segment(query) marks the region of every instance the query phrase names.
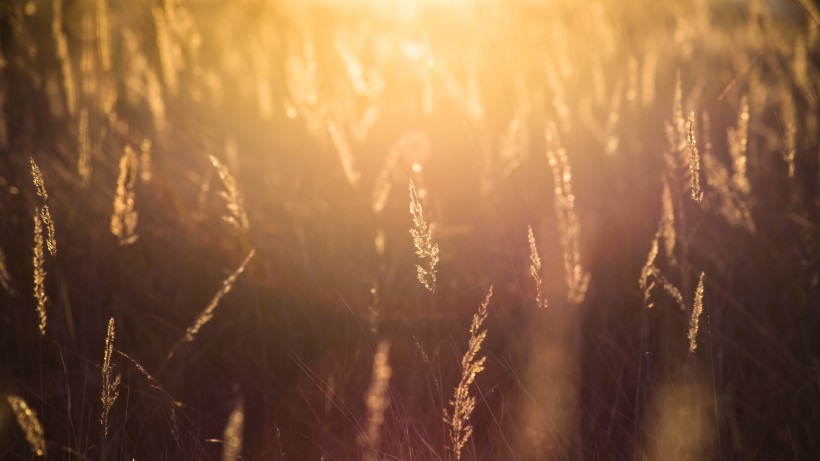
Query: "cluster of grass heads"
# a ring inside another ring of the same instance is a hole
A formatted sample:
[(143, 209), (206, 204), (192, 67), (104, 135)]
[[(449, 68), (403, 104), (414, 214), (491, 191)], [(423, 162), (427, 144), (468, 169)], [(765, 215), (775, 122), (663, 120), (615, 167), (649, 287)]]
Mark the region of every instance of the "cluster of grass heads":
[(330, 1), (56, 0), (5, 2), (0, 7), (0, 403), (0, 457), (11, 459), (323, 459), (408, 460), (511, 459), (811, 459), (820, 456), (820, 89), (820, 10), (807, 0), (677, 0), (340, 2)]

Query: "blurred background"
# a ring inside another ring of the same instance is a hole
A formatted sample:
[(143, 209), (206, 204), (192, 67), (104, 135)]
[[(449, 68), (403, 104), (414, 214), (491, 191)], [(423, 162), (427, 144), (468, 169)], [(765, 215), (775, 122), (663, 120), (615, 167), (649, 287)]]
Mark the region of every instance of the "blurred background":
[[(471, 390), (477, 402), (470, 421), (474, 431), (461, 456), (465, 459), (810, 459), (820, 456), (820, 343), (820, 246), (820, 111), (820, 12), (810, 0), (778, 1), (371, 1), (54, 0), (4, 2), (0, 8), (0, 378), (0, 394), (23, 396), (42, 421), (50, 459), (220, 459), (230, 414), (243, 401), (242, 459), (454, 459), (443, 414), (459, 381), (472, 317), (493, 285), (481, 355), (488, 359)], [(53, 217), (58, 252), (44, 255), (47, 328), (41, 336), (32, 292), (33, 216), (46, 203)], [(440, 251), (435, 292), (419, 284), (409, 191), (411, 180)], [(100, 429), (100, 385), (107, 320), (117, 320), (114, 366), (123, 379), (106, 438)], [(375, 439), (369, 435), (374, 356), (389, 343), (387, 405)], [(5, 402), (0, 410), (0, 454), (5, 459), (30, 459), (30, 448)], [(252, 248), (256, 254), (193, 341), (179, 341)], [(115, 203), (123, 203), (136, 226), (114, 233)], [(41, 170), (49, 198), (36, 195), (31, 170), (32, 158)], [(694, 352), (687, 337), (698, 317)], [(533, 277), (532, 244), (541, 258)]]

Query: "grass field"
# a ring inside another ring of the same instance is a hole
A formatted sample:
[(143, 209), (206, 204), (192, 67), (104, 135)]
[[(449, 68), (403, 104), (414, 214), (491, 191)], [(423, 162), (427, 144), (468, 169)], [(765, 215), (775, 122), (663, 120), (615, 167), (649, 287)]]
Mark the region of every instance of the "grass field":
[(819, 459), (820, 450), (820, 9), (810, 0), (395, 1), (15, 0), (0, 7), (0, 458), (96, 460), (322, 460)]

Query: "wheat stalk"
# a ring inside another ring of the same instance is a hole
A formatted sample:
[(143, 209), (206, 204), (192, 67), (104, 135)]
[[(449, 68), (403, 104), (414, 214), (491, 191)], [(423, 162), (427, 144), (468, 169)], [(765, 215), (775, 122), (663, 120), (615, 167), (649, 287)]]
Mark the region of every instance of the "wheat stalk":
[(240, 459), (243, 443), (243, 436), (245, 416), (244, 401), (240, 398), (234, 407), (229, 417), (223, 433), (223, 444), (222, 461), (236, 461)]
[(138, 214), (135, 210), (135, 193), (134, 188), (137, 176), (138, 160), (134, 151), (130, 146), (126, 145), (119, 163), (119, 173), (113, 211), (110, 224), (110, 230), (119, 240), (119, 245), (128, 245), (134, 243), (139, 236), (135, 233), (138, 218)]
[(699, 279), (695, 294), (688, 333), (689, 345), (689, 352), (694, 353), (697, 347), (697, 336), (699, 324), (699, 318), (702, 313), (703, 309), (704, 283), (705, 273), (702, 272)]
[(427, 262), (426, 267), (417, 264), (417, 277), (420, 282), (431, 293), (435, 292), (436, 284), (436, 266), (439, 260), (439, 245), (432, 240), (432, 228), (424, 219), (422, 206), (414, 184), (411, 180), (409, 187), (410, 199), (410, 213), (413, 219), (413, 228), (410, 229), (417, 255), (423, 260)]
[(242, 232), (249, 232), (249, 222), (244, 203), (244, 199), (238, 187), (236, 180), (231, 174), (227, 166), (220, 161), (214, 155), (209, 155), (209, 160), (216, 170), (226, 190), (220, 193), (221, 196), (225, 202), (229, 212), (228, 216), (222, 218)]
[(119, 386), (121, 382), (121, 376), (118, 374), (112, 378), (113, 367), (111, 364), (111, 358), (113, 350), (115, 335), (115, 322), (113, 317), (109, 319), (104, 349), (104, 355), (102, 369), (102, 384), (101, 395), (102, 409), (100, 421), (104, 431), (104, 436), (107, 437), (109, 428), (108, 418), (110, 411), (119, 395)]
[(479, 307), (472, 320), (468, 348), (461, 361), (461, 378), (454, 391), (453, 399), (449, 401), (453, 413), (444, 410), (444, 420), (449, 430), (450, 445), (448, 448), (454, 452), (457, 461), (461, 458), (463, 448), (472, 435), (473, 428), (469, 420), (476, 403), (476, 397), (470, 394), (470, 385), (474, 382), (476, 377), (484, 368), (486, 357), (478, 357), (482, 344), (487, 334), (487, 330), (479, 331), (487, 317), (487, 309), (494, 289), (491, 285), (484, 301)]
[(364, 459), (370, 461), (376, 461), (382, 426), (384, 422), (385, 413), (390, 403), (389, 397), (387, 393), (388, 385), (392, 372), (389, 361), (390, 342), (383, 340), (378, 344), (373, 363), (371, 382), (365, 398), (368, 414), (365, 433), (359, 439), (359, 443), (367, 448)]
[(536, 303), (538, 307), (544, 308), (548, 307), (548, 303), (543, 294), (541, 274), (541, 261), (538, 253), (534, 236), (531, 226), (528, 226), (528, 238), (530, 253), (530, 274), (534, 281), (536, 286)]
[(45, 335), (45, 330), (47, 323), (46, 303), (48, 300), (45, 290), (45, 279), (46, 273), (43, 267), (45, 259), (44, 252), (43, 228), (39, 209), (35, 207), (34, 220), (34, 235), (33, 258), (33, 265), (34, 297), (37, 302), (36, 310), (39, 318), (38, 325), (41, 335)]
[(46, 453), (46, 445), (44, 437), (44, 430), (36, 414), (21, 397), (14, 395), (9, 395), (7, 399), (17, 420), (18, 424), (25, 434), (26, 439), (35, 455), (39, 457), (44, 457)]

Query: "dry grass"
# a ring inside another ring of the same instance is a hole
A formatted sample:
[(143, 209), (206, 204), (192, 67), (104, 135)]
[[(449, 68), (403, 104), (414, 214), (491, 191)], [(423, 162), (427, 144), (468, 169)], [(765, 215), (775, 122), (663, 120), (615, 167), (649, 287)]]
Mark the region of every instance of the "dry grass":
[(241, 232), (249, 232), (250, 226), (243, 198), (236, 181), (226, 165), (225, 165), (214, 156), (212, 154), (209, 158), (210, 162), (216, 170), (225, 189), (220, 195), (225, 202), (229, 213), (223, 219)]
[(701, 272), (696, 290), (692, 309), (689, 329), (688, 333), (689, 347), (689, 352), (694, 353), (697, 348), (697, 339), (699, 324), (699, 319), (702, 313), (703, 309), (704, 283), (705, 273)]
[(42, 457), (46, 457), (46, 445), (43, 427), (36, 414), (21, 397), (14, 395), (9, 395), (7, 399), (17, 420), (18, 425), (22, 430), (35, 456)]
[(409, 187), (410, 201), (410, 211), (413, 221), (413, 226), (410, 230), (417, 256), (426, 262), (425, 266), (418, 264), (416, 265), (418, 281), (429, 291), (434, 294), (436, 287), (436, 269), (439, 259), (439, 249), (438, 244), (432, 239), (432, 227), (424, 218), (422, 205), (414, 184), (411, 180)]
[(46, 331), (47, 319), (46, 303), (48, 302), (48, 296), (46, 295), (45, 282), (46, 272), (44, 268), (45, 258), (45, 248), (43, 236), (43, 228), (39, 209), (35, 209), (34, 218), (33, 272), (34, 290), (34, 297), (36, 301), (36, 311), (38, 315), (38, 327), (40, 334), (44, 336)]
[(244, 401), (240, 398), (235, 405), (229, 417), (223, 433), (223, 441), (222, 461), (236, 461), (240, 459), (243, 445), (243, 435), (245, 419), (245, 414)]
[(563, 251), (565, 278), (568, 290), (567, 297), (572, 303), (579, 304), (584, 300), (591, 276), (581, 265), (580, 249), (580, 225), (575, 209), (575, 196), (572, 190), (572, 176), (566, 151), (559, 143), (557, 129), (553, 124), (549, 124), (546, 131), (547, 150), (546, 154), (553, 174), (555, 205), (561, 243)]
[(136, 230), (138, 215), (135, 209), (135, 185), (137, 177), (138, 160), (134, 151), (130, 146), (126, 145), (119, 163), (119, 173), (110, 224), (111, 233), (117, 237), (120, 245), (129, 245), (135, 243), (138, 237)]
[(700, 204), (703, 199), (703, 191), (701, 190), (700, 169), (700, 154), (697, 147), (697, 143), (695, 135), (695, 114), (692, 110), (688, 119), (687, 140), (687, 144), (689, 151), (689, 156), (688, 161), (689, 165), (690, 185), (691, 198)]
[(448, 427), (449, 435), (449, 443), (448, 448), (454, 455), (456, 460), (461, 459), (462, 451), (472, 435), (473, 428), (470, 422), (470, 417), (476, 405), (476, 398), (471, 392), (470, 387), (474, 382), (478, 374), (483, 371), (486, 360), (486, 356), (478, 357), (483, 342), (487, 334), (487, 330), (480, 330), (488, 315), (487, 309), (494, 290), (491, 286), (484, 300), (473, 317), (470, 329), (470, 337), (467, 350), (461, 359), (461, 378), (450, 401), (451, 413), (444, 409), (444, 420)]
[(389, 363), (390, 342), (383, 340), (378, 344), (374, 358), (370, 385), (365, 397), (365, 402), (367, 409), (367, 420), (364, 433), (359, 438), (359, 442), (365, 449), (364, 460), (379, 460), (379, 449), (382, 427), (384, 423), (386, 411), (390, 403), (388, 392), (389, 380), (393, 373)]
[(102, 367), (102, 373), (101, 398), (102, 408), (100, 420), (103, 428), (104, 437), (108, 437), (109, 427), (109, 415), (119, 395), (119, 386), (121, 382), (121, 374), (113, 375), (113, 366), (111, 363), (111, 359), (114, 348), (115, 330), (115, 322), (113, 317), (109, 319), (105, 341), (103, 362)]
[[(376, 1), (188, 2), (161, 0), (145, 5), (106, 0), (12, 2), (0, 7), (0, 327), (0, 387), (37, 403), (38, 415), (16, 394), (7, 398), (23, 432), (0, 423), (0, 459), (51, 455), (54, 459), (399, 459), (413, 461), (457, 459), (817, 459), (820, 447), (813, 425), (819, 401), (817, 339), (820, 292), (820, 164), (820, 32), (817, 7), (805, 0), (718, 1), (474, 2), (423, 1), (389, 5)], [(239, 310), (216, 312), (252, 264), (254, 280)], [(466, 351), (446, 356), (472, 315)], [(478, 287), (491, 286), (476, 313), (465, 300)], [(94, 373), (101, 335), (106, 334), (100, 376)], [(489, 301), (493, 300), (493, 335), (486, 341)], [(394, 192), (409, 183), (409, 224), (407, 196)], [(229, 267), (214, 283), (214, 270)]]
[(535, 298), (537, 307), (546, 308), (548, 305), (547, 299), (544, 296), (542, 287), (543, 283), (541, 277), (541, 261), (537, 249), (534, 235), (531, 226), (528, 226), (528, 240), (530, 252), (530, 274), (536, 286), (536, 296)]
[(255, 254), (255, 250), (251, 250), (235, 271), (224, 280), (220, 288), (206, 307), (189, 328), (188, 326), (183, 341), (192, 342), (200, 330), (213, 318), (214, 312), (222, 298), (228, 294), (231, 290), (238, 277), (243, 273)]

